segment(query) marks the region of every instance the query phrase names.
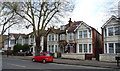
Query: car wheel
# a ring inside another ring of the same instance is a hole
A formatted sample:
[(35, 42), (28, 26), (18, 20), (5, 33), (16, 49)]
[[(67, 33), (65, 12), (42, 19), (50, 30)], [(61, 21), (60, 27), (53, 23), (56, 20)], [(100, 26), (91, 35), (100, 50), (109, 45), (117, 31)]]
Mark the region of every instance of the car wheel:
[(46, 63), (46, 60), (41, 61), (44, 63)]
[(31, 60), (34, 62), (37, 60), (33, 59)]

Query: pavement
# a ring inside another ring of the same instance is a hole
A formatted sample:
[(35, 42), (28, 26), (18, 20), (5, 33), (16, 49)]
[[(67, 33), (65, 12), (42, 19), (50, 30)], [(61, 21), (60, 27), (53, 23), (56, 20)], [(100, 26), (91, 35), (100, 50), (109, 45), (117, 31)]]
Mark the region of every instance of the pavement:
[[(80, 65), (80, 66), (91, 66), (92, 67), (112, 68), (112, 69), (120, 69), (120, 66), (118, 68), (117, 63), (114, 62), (114, 63), (113, 62), (101, 62), (101, 61), (94, 61), (94, 60), (73, 60), (73, 59), (54, 58), (53, 60), (53, 62), (58, 64)], [(12, 58), (19, 58), (19, 59), (30, 60), (32, 59), (32, 56), (8, 56), (8, 57), (12, 57)], [(3, 57), (7, 57), (7, 56), (3, 56)]]

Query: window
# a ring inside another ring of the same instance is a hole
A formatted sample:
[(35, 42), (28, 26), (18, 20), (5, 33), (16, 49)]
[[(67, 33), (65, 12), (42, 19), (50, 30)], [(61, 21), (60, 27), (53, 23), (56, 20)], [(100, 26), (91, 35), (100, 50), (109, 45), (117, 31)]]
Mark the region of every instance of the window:
[(84, 30), (83, 32), (84, 38), (87, 38), (87, 30)]
[(69, 40), (74, 40), (73, 37), (74, 39), (73, 33), (70, 33), (69, 36)]
[(113, 27), (109, 28), (108, 29), (108, 34), (109, 36), (113, 36)]
[(107, 53), (107, 44), (105, 44), (105, 53)]
[(54, 52), (54, 45), (52, 45), (51, 50), (51, 52)]
[(15, 40), (11, 40), (10, 44), (15, 44)]
[(104, 36), (107, 36), (107, 30), (105, 28), (104, 32), (105, 31), (104, 35), (105, 34)]
[(54, 45), (49, 45), (49, 52), (52, 52), (50, 53), (54, 52)]
[(84, 44), (79, 44), (79, 53), (92, 53), (92, 44), (86, 44), (88, 43)]
[(114, 53), (114, 44), (113, 43), (109, 43), (109, 53)]
[(115, 35), (120, 35), (120, 27), (115, 27)]
[(52, 34), (52, 41), (54, 41), (54, 34)]
[(55, 52), (57, 52), (57, 48), (58, 48), (56, 44), (55, 46)]
[(89, 36), (91, 39), (91, 30), (89, 30)]
[(87, 44), (84, 44), (84, 53), (87, 53)]
[(79, 44), (79, 52), (82, 53), (82, 44)]
[(79, 38), (82, 38), (82, 31), (79, 31)]
[(58, 38), (57, 40), (57, 34), (55, 37), (57, 42)]
[(65, 34), (61, 34), (60, 36), (60, 40), (65, 40)]
[(51, 41), (51, 35), (49, 35), (49, 41)]
[(50, 44), (48, 47), (49, 47), (49, 53), (51, 51), (50, 47), (51, 48)]
[(92, 53), (91, 43), (90, 45), (89, 43), (89, 53)]
[(116, 51), (116, 53), (120, 53), (120, 43), (115, 43)]

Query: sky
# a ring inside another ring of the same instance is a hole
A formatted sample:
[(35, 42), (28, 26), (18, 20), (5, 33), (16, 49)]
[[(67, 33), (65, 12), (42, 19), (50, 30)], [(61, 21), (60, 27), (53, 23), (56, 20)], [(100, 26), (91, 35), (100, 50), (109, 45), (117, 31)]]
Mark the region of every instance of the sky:
[[(72, 20), (73, 21), (83, 21), (87, 24), (91, 26), (97, 30), (101, 33), (101, 28), (104, 23), (112, 16), (110, 15), (114, 15), (118, 14), (111, 11), (115, 11), (118, 12), (116, 11), (118, 8), (118, 3), (120, 0), (75, 0), (75, 8), (74, 10), (68, 18), (65, 18), (65, 24), (67, 24), (70, 17)], [(19, 33), (24, 33), (28, 34), (28, 33), (32, 32), (32, 29), (28, 29), (24, 30), (25, 29), (18, 30), (20, 29), (14, 30), (12, 28), (10, 32)]]
[(104, 23), (112, 16), (110, 15), (117, 15), (113, 12), (110, 11), (118, 9), (117, 6), (118, 8), (118, 1), (120, 1), (120, 0), (76, 0), (76, 5), (71, 17), (73, 19), (71, 20), (79, 21), (83, 21), (87, 24), (91, 26), (97, 30), (101, 33), (101, 28)]

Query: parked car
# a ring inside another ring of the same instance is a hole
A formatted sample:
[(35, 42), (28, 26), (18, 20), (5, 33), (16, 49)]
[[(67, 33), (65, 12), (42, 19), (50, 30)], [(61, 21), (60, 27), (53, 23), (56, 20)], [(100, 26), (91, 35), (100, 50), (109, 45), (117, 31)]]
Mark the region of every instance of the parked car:
[(32, 58), (32, 60), (33, 62), (38, 61), (42, 61), (44, 63), (49, 62), (53, 62), (53, 55), (52, 57), (50, 53), (41, 53), (37, 55)]
[(25, 51), (26, 56), (32, 56), (32, 53), (29, 51)]

